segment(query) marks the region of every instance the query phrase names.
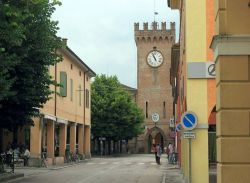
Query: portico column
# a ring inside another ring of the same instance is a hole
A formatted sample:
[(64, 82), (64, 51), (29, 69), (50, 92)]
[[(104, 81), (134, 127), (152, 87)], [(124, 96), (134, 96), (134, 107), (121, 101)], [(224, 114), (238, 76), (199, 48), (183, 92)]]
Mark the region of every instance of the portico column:
[(84, 154), (84, 125), (79, 125), (78, 128), (78, 138), (77, 136), (78, 140), (78, 153), (80, 154)]
[(54, 149), (55, 151), (54, 140), (55, 128), (54, 121), (50, 120), (49, 120), (47, 124), (47, 155), (49, 158), (53, 158), (54, 156)]
[(41, 135), (42, 135), (41, 132), (42, 131), (41, 126), (43, 126), (39, 123), (43, 123), (39, 118), (35, 118), (37, 119), (34, 119), (34, 126), (31, 126), (30, 131), (30, 149), (31, 157), (36, 158), (40, 158), (41, 156), (41, 138), (42, 140)]
[(74, 153), (76, 149), (76, 123), (71, 123), (70, 126), (70, 152), (73, 152)]
[(60, 124), (60, 139), (59, 143), (60, 143), (59, 155), (62, 157), (66, 156), (65, 155), (66, 144), (67, 132), (67, 125), (65, 124)]
[(90, 126), (85, 126), (84, 131), (85, 132), (84, 135), (84, 147), (85, 155), (88, 159), (89, 158), (91, 157), (90, 146), (90, 133), (91, 135), (90, 130)]
[(242, 0), (238, 1), (232, 0), (216, 0), (216, 32), (217, 36), (214, 37), (211, 48), (213, 48), (215, 55), (216, 69), (217, 99), (216, 103), (217, 141), (217, 183), (244, 183), (249, 182), (250, 178), (250, 150), (249, 152), (250, 144), (250, 66), (250, 22), (248, 17), (250, 17), (250, 7), (249, 0)]

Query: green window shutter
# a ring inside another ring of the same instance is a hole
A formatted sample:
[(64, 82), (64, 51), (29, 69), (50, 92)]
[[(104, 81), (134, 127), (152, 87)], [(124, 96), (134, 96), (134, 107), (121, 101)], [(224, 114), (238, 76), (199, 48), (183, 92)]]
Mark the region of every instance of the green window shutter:
[(60, 73), (60, 83), (61, 85), (60, 90), (60, 94), (62, 97), (66, 97), (67, 95), (67, 76), (66, 72), (62, 71)]

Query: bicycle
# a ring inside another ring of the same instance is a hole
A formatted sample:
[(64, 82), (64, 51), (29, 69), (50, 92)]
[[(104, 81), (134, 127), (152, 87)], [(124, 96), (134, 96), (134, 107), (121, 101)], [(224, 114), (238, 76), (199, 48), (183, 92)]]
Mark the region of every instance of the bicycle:
[(71, 152), (70, 157), (71, 161), (78, 162), (79, 162), (79, 158), (78, 153)]
[(47, 160), (46, 156), (47, 158), (46, 153), (47, 152), (43, 152), (42, 154), (41, 161), (42, 165), (41, 163), (42, 167), (43, 165), (47, 168), (48, 168), (48, 164)]

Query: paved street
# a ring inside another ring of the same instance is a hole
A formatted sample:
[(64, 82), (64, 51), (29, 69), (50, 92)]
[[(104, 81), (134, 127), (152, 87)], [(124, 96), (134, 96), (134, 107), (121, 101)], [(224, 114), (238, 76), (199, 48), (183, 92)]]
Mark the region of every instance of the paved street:
[[(109, 158), (93, 158), (85, 162), (70, 167), (58, 169), (46, 169), (42, 168), (30, 169), (20, 169), (16, 171), (25, 173), (25, 177), (20, 179), (8, 182), (17, 183), (45, 183), (43, 182), (52, 183), (50, 182), (57, 183), (119, 183), (165, 183), (165, 179), (170, 183), (178, 183), (174, 180), (178, 180), (178, 173), (176, 169), (172, 166), (167, 165), (165, 156), (162, 157), (162, 165), (157, 165), (154, 160), (154, 155), (132, 155), (127, 157)], [(170, 171), (175, 172), (173, 177), (166, 176), (166, 172)]]

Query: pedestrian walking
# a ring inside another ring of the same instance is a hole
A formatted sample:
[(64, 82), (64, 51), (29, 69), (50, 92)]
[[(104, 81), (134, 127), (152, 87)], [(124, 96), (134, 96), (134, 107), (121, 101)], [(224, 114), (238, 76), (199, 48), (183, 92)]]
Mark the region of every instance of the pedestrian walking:
[(161, 148), (160, 144), (157, 144), (156, 148), (157, 154), (157, 162), (156, 160), (157, 164), (159, 164), (160, 166), (161, 162), (160, 164), (161, 152)]
[(173, 162), (173, 157), (174, 149), (172, 143), (169, 143), (168, 148), (168, 160), (169, 164), (172, 164)]

